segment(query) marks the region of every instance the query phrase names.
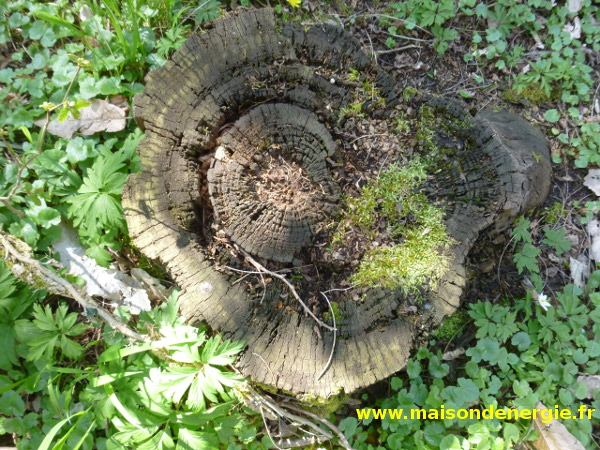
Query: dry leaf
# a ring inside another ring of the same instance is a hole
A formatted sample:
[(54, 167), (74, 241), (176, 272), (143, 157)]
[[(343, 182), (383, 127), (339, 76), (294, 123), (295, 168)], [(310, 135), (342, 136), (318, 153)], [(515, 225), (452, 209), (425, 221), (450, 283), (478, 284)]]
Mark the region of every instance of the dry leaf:
[(583, 382), (587, 387), (587, 394), (586, 399), (592, 399), (594, 390), (600, 390), (600, 375), (594, 375), (582, 374), (577, 379), (578, 382)]
[(582, 7), (583, 0), (568, 0), (567, 3), (567, 8), (570, 13), (577, 13)]
[(596, 262), (596, 263), (600, 263), (600, 219), (595, 218), (588, 221), (588, 232), (590, 236), (591, 240), (590, 251), (590, 258)]
[(577, 17), (576, 16), (572, 24), (568, 23), (563, 27), (563, 31), (570, 34), (572, 40), (573, 39), (579, 39), (581, 36), (581, 23), (579, 18)]
[[(68, 118), (64, 121), (52, 120), (46, 129), (50, 133), (66, 139), (70, 139), (77, 133), (85, 136), (104, 131), (111, 132), (116, 132), (124, 129), (126, 125), (125, 112), (123, 109), (110, 103), (105, 100), (93, 99), (90, 106), (80, 109), (80, 119), (75, 119), (69, 114)], [(42, 127), (45, 123), (45, 119), (40, 119), (34, 122), (37, 126)]]
[(582, 183), (597, 195), (595, 196), (600, 196), (600, 169), (591, 169), (588, 173), (584, 179), (584, 183)]
[[(585, 450), (584, 446), (571, 434), (561, 422), (553, 419), (548, 423), (543, 423), (542, 418), (538, 415), (533, 421), (535, 429), (541, 438), (531, 443), (536, 450)], [(540, 402), (538, 402), (535, 407), (537, 409), (549, 409)]]
[(61, 262), (70, 274), (79, 276), (86, 281), (85, 291), (87, 295), (104, 297), (116, 306), (121, 305), (129, 306), (130, 312), (134, 314), (151, 309), (151, 305), (146, 291), (143, 286), (131, 277), (118, 270), (111, 268), (107, 269), (98, 265), (93, 259), (85, 255), (85, 249), (80, 245), (74, 229), (64, 228), (61, 239), (53, 245), (56, 251), (60, 254)]
[(584, 289), (586, 285), (586, 281), (589, 276), (589, 266), (588, 261), (583, 262), (572, 257), (570, 259), (570, 263), (571, 277), (573, 281), (573, 284), (583, 289)]

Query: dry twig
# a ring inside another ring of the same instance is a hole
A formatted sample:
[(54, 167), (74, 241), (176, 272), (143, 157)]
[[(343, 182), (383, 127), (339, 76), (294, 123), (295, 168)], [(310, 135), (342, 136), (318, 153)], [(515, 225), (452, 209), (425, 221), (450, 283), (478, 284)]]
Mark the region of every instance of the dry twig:
[(332, 361), (335, 349), (337, 335), (337, 331), (335, 315), (333, 308), (327, 296), (322, 292), (321, 292), (327, 303), (329, 307), (331, 313), (333, 324), (333, 339), (332, 346), (329, 358), (325, 366), (317, 378), (319, 381), (325, 373), (329, 367)]
[(287, 286), (294, 297), (301, 305), (307, 314), (313, 318), (317, 323), (318, 325), (331, 331), (336, 331), (336, 328), (328, 325), (315, 316), (312, 312), (300, 297), (294, 287), (286, 278), (286, 277), (275, 272), (269, 270), (259, 263), (250, 255), (244, 250), (238, 246), (236, 246), (236, 249), (245, 256), (245, 257), (257, 270), (270, 275), (284, 282)]

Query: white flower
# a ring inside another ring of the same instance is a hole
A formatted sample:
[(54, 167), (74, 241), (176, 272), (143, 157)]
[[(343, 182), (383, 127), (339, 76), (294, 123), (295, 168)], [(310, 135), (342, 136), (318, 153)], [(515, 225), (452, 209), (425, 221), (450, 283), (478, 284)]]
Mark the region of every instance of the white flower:
[(542, 307), (545, 311), (549, 310), (547, 309), (552, 306), (550, 302), (548, 301), (548, 297), (543, 293), (538, 293), (537, 296), (537, 300), (541, 308)]

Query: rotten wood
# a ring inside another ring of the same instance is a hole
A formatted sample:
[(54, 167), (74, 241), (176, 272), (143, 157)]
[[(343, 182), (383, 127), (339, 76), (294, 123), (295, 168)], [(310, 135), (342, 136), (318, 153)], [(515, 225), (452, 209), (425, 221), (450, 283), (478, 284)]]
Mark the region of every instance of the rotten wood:
[[(364, 111), (376, 120), (384, 120), (401, 100), (399, 87), (344, 30), (330, 25), (303, 26), (279, 22), (270, 8), (233, 13), (207, 30), (192, 36), (165, 66), (147, 75), (145, 91), (135, 99), (135, 118), (146, 134), (138, 149), (144, 170), (130, 177), (124, 192), (124, 207), (131, 237), (145, 255), (162, 263), (182, 289), (180, 297), (182, 313), (190, 322), (203, 321), (229, 338), (246, 341), (246, 348), (236, 367), (257, 382), (300, 395), (327, 397), (343, 392), (349, 393), (392, 375), (404, 367), (419, 328), (434, 326), (457, 309), (466, 281), (464, 263), (470, 248), (484, 229), (506, 227), (515, 216), (543, 201), (549, 189), (549, 153), (542, 134), (523, 119), (513, 114), (487, 111), (474, 118), (458, 103), (432, 97), (423, 99), (440, 114), (460, 119), (465, 125), (455, 132), (469, 143), (457, 153), (455, 161), (428, 183), (429, 195), (447, 201), (446, 229), (454, 241), (450, 264), (434, 289), (424, 291), (427, 301), (419, 307), (419, 314), (408, 314), (407, 295), (400, 289), (368, 288), (358, 297), (353, 290), (284, 277), (304, 300), (321, 298), (320, 292), (330, 292), (337, 307), (336, 334), (316, 323), (294, 299), (286, 282), (274, 275), (272, 283), (257, 277), (262, 292), (256, 293), (233, 271), (224, 271), (209, 249), (210, 233), (202, 232), (203, 219), (212, 215), (220, 233), (268, 270), (268, 276), (280, 273), (282, 267), (320, 266), (309, 256), (320, 224), (335, 220), (340, 201), (341, 182), (330, 175), (351, 148), (336, 131), (340, 123), (340, 113), (353, 100), (355, 85), (341, 82), (352, 68), (369, 76), (386, 106)], [(237, 271), (254, 268), (239, 251)], [(335, 277), (335, 268), (321, 266), (318, 272), (322, 278)], [(391, 134), (389, 140), (402, 138)]]

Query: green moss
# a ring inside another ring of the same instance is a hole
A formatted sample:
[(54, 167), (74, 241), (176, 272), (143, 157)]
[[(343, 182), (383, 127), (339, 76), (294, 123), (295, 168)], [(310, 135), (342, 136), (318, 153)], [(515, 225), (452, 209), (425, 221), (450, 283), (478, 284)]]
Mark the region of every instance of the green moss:
[(544, 90), (539, 84), (532, 83), (519, 92), (515, 89), (511, 88), (506, 90), (502, 94), (503, 99), (513, 103), (523, 103), (524, 99), (533, 104), (540, 105), (545, 102), (552, 100), (552, 96), (548, 96)]
[(407, 102), (411, 101), (414, 97), (420, 93), (420, 91), (414, 87), (408, 86), (402, 91), (402, 96), (405, 102)]
[(363, 110), (365, 102), (368, 102), (371, 109), (384, 107), (386, 103), (385, 99), (381, 96), (381, 92), (375, 85), (374, 81), (367, 75), (363, 75), (357, 70), (349, 67), (346, 79), (350, 82), (357, 83), (360, 85), (355, 88), (353, 101), (346, 108), (341, 108), (339, 116), (340, 121), (347, 117), (364, 117)]
[(364, 102), (355, 101), (344, 108), (340, 108), (339, 120), (342, 120), (347, 117), (364, 117), (362, 110)]
[(138, 250), (129, 236), (125, 236), (123, 239), (123, 251), (128, 250), (137, 261), (136, 266), (146, 272), (153, 277), (160, 280), (172, 280), (168, 272), (159, 263), (148, 258)]
[[(335, 318), (338, 322), (343, 318), (339, 310), (339, 306), (338, 303), (334, 302), (330, 302), (331, 304), (331, 309), (333, 310), (333, 314)], [(331, 321), (332, 317), (331, 318), (331, 313), (332, 312), (328, 311), (323, 314), (323, 319), (327, 322)]]
[(445, 251), (451, 244), (451, 239), (447, 234), (442, 220), (443, 210), (430, 204), (426, 196), (415, 192), (416, 187), (426, 178), (425, 166), (419, 159), (406, 166), (392, 165), (371, 184), (366, 186), (359, 197), (348, 199), (341, 225), (333, 237), (334, 244), (346, 243), (349, 229), (357, 230), (366, 239), (375, 239), (379, 233), (378, 226), (384, 220), (387, 224), (387, 233), (397, 244), (378, 247), (367, 250), (356, 272), (349, 281), (359, 286), (370, 287), (381, 286), (391, 288), (401, 287), (409, 292), (417, 292), (421, 286), (433, 286), (439, 277), (448, 267), (449, 261)]
[(349, 396), (340, 388), (338, 393), (326, 398), (316, 396), (312, 394), (307, 394), (299, 396), (299, 400), (307, 405), (309, 409), (310, 409), (322, 416), (326, 417), (340, 409), (347, 401)]
[(358, 82), (360, 79), (360, 73), (357, 69), (351, 68), (349, 68), (349, 72), (347, 77), (348, 81), (353, 82)]
[(432, 334), (437, 338), (443, 341), (448, 341), (459, 334), (469, 319), (468, 315), (465, 311), (459, 310), (444, 319), (441, 326)]

